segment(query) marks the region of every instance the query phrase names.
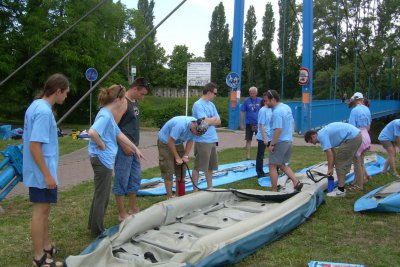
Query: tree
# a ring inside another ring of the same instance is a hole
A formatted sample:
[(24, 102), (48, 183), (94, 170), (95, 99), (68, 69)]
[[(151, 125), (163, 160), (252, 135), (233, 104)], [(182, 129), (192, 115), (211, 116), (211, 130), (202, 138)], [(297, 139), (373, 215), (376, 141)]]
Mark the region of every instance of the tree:
[(250, 86), (255, 85), (255, 57), (254, 52), (257, 37), (255, 28), (257, 24), (257, 19), (255, 13), (254, 6), (251, 5), (248, 10), (245, 24), (244, 39), (245, 37), (244, 46), (244, 61), (245, 71), (242, 76), (247, 78), (243, 80), (243, 86), (247, 85), (246, 87)]
[(231, 55), (231, 45), (229, 39), (229, 27), (226, 23), (225, 12), (222, 2), (217, 6), (216, 6), (212, 14), (212, 17), (209, 34), (209, 40), (205, 46), (205, 55), (206, 61), (211, 62), (212, 70), (211, 74), (212, 78), (212, 81), (218, 84), (220, 88), (220, 92), (226, 96), (228, 92), (228, 88), (225, 85), (225, 76), (229, 73), (230, 69)]
[(187, 63), (188, 62), (192, 61), (194, 55), (188, 51), (188, 47), (184, 45), (176, 45), (173, 50), (171, 56), (169, 56), (169, 60), (168, 64), (169, 68), (168, 75), (167, 74), (168, 79), (167, 82), (168, 86), (175, 88), (185, 88), (186, 85)]
[[(145, 77), (151, 81), (152, 85), (156, 86), (162, 84), (160, 73), (163, 72), (163, 65), (168, 61), (165, 55), (165, 51), (156, 40), (155, 36), (156, 32), (155, 31), (131, 54), (131, 60), (136, 66), (138, 76), (142, 76)], [(154, 28), (153, 22), (154, 18), (153, 12), (154, 6), (154, 0), (149, 1), (147, 0), (139, 0), (138, 5), (136, 10), (132, 10), (129, 21), (129, 25), (135, 34), (135, 37), (128, 42), (128, 47), (135, 45), (149, 32)]]
[(275, 21), (272, 7), (272, 3), (267, 3), (265, 7), (265, 12), (263, 18), (263, 24), (262, 29), (263, 37), (257, 44), (255, 48), (255, 81), (261, 92), (268, 88), (277, 89), (273, 82), (277, 79), (272, 79), (273, 75), (277, 75), (276, 64), (276, 57), (272, 50), (272, 43), (274, 38), (275, 26)]
[(283, 89), (284, 95), (280, 97), (293, 97), (298, 90), (297, 79), (298, 79), (299, 59), (297, 56), (297, 50), (300, 33), (299, 30), (299, 26), (296, 17), (297, 13), (295, 0), (279, 0), (279, 9), (280, 17), (278, 39), (279, 46), (279, 50), (284, 60), (282, 68), (284, 68), (284, 80)]

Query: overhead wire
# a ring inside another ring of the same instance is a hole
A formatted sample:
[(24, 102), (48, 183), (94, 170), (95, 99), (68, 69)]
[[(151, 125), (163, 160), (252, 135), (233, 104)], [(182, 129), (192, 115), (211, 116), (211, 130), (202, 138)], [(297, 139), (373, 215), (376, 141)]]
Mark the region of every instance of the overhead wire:
[(85, 14), (72, 24), (66, 29), (53, 39), (26, 61), (2, 81), (0, 82), (0, 86), (2, 85), (12, 77), (24, 67), (40, 54), (51, 45), (60, 38), (66, 33), (72, 29), (81, 21), (88, 16), (108, 0), (103, 0), (100, 2)]
[(109, 76), (111, 72), (123, 62), (136, 48), (140, 45), (160, 26), (178, 9), (188, 0), (184, 0), (179, 4), (162, 20), (144, 36), (140, 39), (136, 45), (135, 45), (127, 52), (121, 58), (92, 86), (90, 88), (65, 114), (57, 121), (57, 125), (59, 125), (75, 108), (79, 106), (82, 101), (97, 87), (103, 80)]

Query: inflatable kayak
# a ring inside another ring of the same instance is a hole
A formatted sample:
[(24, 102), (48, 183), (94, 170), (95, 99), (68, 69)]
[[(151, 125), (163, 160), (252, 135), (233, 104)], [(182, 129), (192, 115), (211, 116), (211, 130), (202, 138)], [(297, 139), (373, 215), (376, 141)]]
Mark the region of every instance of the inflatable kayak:
[(398, 180), (376, 189), (370, 192), (356, 201), (354, 205), (354, 211), (357, 212), (365, 211), (372, 212), (393, 212), (397, 213), (400, 212), (400, 181)]
[(272, 242), (305, 222), (317, 209), (324, 201), (323, 191), (326, 187), (325, 179), (318, 182), (305, 184), (300, 192), (294, 191), (287, 188), (285, 192), (276, 192), (249, 189), (239, 190), (216, 189), (211, 191), (202, 191), (158, 203), (136, 214), (130, 216), (118, 226), (108, 229), (91, 244), (79, 255), (66, 257), (65, 263), (68, 267), (83, 266), (111, 267), (134, 266), (221, 266), (238, 262), (264, 245)]
[[(327, 173), (328, 166), (326, 160), (325, 162), (321, 162), (310, 167), (305, 168), (296, 173), (296, 175), (303, 179), (301, 181), (306, 183), (311, 179), (321, 179), (326, 178), (325, 174)], [(382, 172), (385, 162), (385, 158), (376, 154), (372, 154), (365, 157), (364, 160), (365, 166), (367, 171), (370, 176), (376, 175)], [(263, 187), (271, 187), (270, 177), (263, 177), (258, 179), (259, 185)], [(351, 184), (354, 180), (354, 173), (352, 168), (351, 170), (346, 176), (345, 184)], [(286, 175), (281, 175), (278, 179), (278, 185), (282, 186), (282, 187), (286, 184), (288, 179)], [(337, 183), (335, 179), (335, 187)]]
[[(251, 178), (257, 176), (255, 168), (255, 160), (247, 160), (247, 161), (225, 164), (219, 166), (218, 171), (213, 172), (213, 186), (219, 186), (246, 179)], [(141, 183), (141, 187), (137, 194), (138, 195), (147, 196), (166, 195), (166, 189), (165, 191), (164, 180), (160, 177), (149, 179), (142, 179)], [(198, 184), (198, 186), (201, 190), (207, 188), (207, 183), (204, 174), (200, 173)], [(193, 185), (189, 176), (189, 173), (186, 174), (185, 192), (193, 192)], [(269, 173), (268, 165), (264, 165), (263, 169), (265, 173)], [(176, 191), (174, 181), (173, 186), (173, 191)]]

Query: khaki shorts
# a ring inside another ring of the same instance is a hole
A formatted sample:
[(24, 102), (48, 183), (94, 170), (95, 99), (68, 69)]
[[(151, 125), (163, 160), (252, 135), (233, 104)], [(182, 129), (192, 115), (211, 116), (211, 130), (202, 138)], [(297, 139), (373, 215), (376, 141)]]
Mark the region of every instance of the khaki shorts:
[(380, 142), (385, 149), (387, 149), (391, 147), (395, 148), (396, 147), (396, 143), (391, 141), (380, 141)]
[(292, 142), (289, 142), (285, 141), (283, 142), (279, 142), (275, 144), (274, 151), (269, 153), (269, 157), (268, 160), (269, 164), (280, 166), (279, 165), (289, 164), (291, 158), (292, 152)]
[[(171, 181), (173, 178), (174, 173), (177, 178), (182, 178), (181, 172), (182, 173), (185, 178), (186, 171), (186, 167), (183, 165), (178, 166), (175, 162), (175, 158), (171, 151), (170, 150), (167, 144), (165, 144), (159, 140), (158, 140), (157, 144), (159, 153), (159, 167), (161, 172), (161, 176), (164, 180)], [(185, 145), (181, 144), (180, 145), (176, 145), (176, 149), (178, 153), (181, 157), (184, 155), (184, 146)]]
[(217, 170), (218, 168), (218, 158), (216, 150), (216, 143), (201, 143), (195, 142), (194, 149), (195, 160), (193, 169), (197, 171), (201, 171), (205, 172), (208, 170)]
[[(335, 167), (337, 175), (345, 175), (350, 172), (351, 166), (351, 165), (356, 158), (356, 153), (362, 142), (362, 136), (360, 132), (355, 138), (348, 140), (344, 142), (338, 147), (337, 152), (335, 156)], [(357, 162), (355, 162), (355, 163), (357, 167)]]

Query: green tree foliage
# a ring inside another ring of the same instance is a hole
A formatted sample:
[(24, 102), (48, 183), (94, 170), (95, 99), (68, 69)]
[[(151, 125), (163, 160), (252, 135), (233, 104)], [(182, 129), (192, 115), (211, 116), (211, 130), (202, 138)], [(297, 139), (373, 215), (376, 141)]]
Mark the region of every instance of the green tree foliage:
[[(163, 83), (159, 79), (165, 75), (159, 75), (165, 73), (163, 66), (167, 61), (165, 54), (165, 50), (161, 47), (159, 43), (156, 43), (156, 30), (131, 54), (131, 60), (134, 65), (136, 65), (137, 71), (137, 75), (145, 77), (150, 80), (154, 87)], [(153, 19), (154, 21), (154, 1), (143, 0), (139, 0), (138, 3), (137, 9), (131, 12), (131, 17), (129, 21), (129, 25), (135, 34), (134, 38), (129, 42), (128, 46), (134, 46), (149, 32), (154, 28)]]
[(275, 21), (272, 7), (272, 3), (267, 3), (265, 7), (265, 11), (262, 22), (263, 22), (262, 31), (263, 37), (256, 45), (254, 54), (255, 54), (254, 68), (255, 70), (255, 82), (260, 92), (264, 92), (268, 89), (277, 89), (275, 83), (278, 79), (276, 68), (277, 60), (275, 55), (272, 50), (272, 43), (274, 39), (275, 25)]
[(247, 88), (251, 86), (255, 85), (255, 49), (257, 37), (255, 28), (257, 24), (257, 18), (256, 18), (254, 6), (251, 5), (248, 10), (245, 24), (244, 37), (244, 56), (243, 58), (245, 69), (243, 73), (243, 78), (242, 87)]
[[(300, 95), (300, 90), (297, 84), (298, 76), (298, 71), (300, 64), (300, 59), (297, 55), (298, 44), (300, 33), (300, 26), (296, 18), (298, 12), (295, 0), (279, 0), (279, 10), (280, 16), (278, 37), (279, 51), (284, 58), (284, 62), (281, 61), (281, 68), (284, 67), (284, 82), (283, 87), (284, 95), (281, 97), (288, 98)], [(279, 93), (282, 90), (278, 90)], [(281, 89), (281, 84), (279, 86)]]
[(231, 45), (229, 39), (229, 27), (226, 23), (225, 11), (222, 2), (213, 10), (210, 29), (208, 37), (209, 37), (209, 41), (205, 44), (205, 60), (211, 62), (212, 73), (211, 71), (212, 81), (218, 84), (220, 88), (219, 92), (225, 95), (228, 93), (228, 89), (225, 84), (225, 80), (226, 76), (230, 71), (231, 61)]
[(192, 61), (194, 55), (188, 51), (188, 47), (184, 45), (175, 46), (171, 55), (169, 58), (168, 67), (169, 65), (169, 71), (167, 83), (169, 87), (176, 88), (185, 88), (186, 84), (187, 70), (187, 62)]

